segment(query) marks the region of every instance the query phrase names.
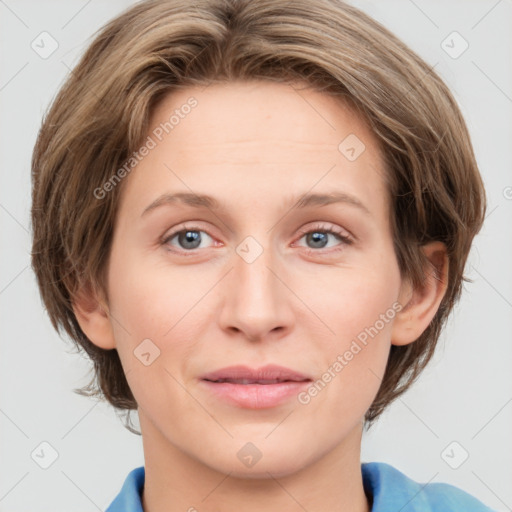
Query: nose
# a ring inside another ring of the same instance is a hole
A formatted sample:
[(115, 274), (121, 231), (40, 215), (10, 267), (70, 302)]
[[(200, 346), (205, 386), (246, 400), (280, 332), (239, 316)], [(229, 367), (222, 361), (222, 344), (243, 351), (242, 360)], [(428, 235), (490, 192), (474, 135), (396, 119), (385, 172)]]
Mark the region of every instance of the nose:
[(256, 341), (272, 338), (280, 338), (286, 335), (292, 329), (294, 317), (292, 301), (294, 296), (287, 284), (287, 275), (283, 263), (271, 249), (255, 243), (250, 241), (239, 245), (233, 256), (233, 267), (224, 280), (224, 288), (223, 292), (224, 300), (219, 320), (221, 328), (250, 341)]

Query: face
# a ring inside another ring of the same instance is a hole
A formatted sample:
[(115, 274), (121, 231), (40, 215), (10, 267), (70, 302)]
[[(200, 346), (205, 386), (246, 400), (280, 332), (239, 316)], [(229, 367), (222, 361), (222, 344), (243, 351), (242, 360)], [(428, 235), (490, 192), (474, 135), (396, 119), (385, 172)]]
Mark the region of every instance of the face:
[[(392, 339), (393, 321), (403, 291), (389, 224), (389, 206), (383, 164), (377, 143), (361, 119), (339, 100), (324, 94), (287, 85), (262, 82), (231, 83), (170, 93), (153, 112), (146, 154), (125, 179), (108, 268), (108, 297), (113, 338), (138, 405), (143, 435), (161, 448), (174, 447), (212, 469), (247, 476), (289, 474), (344, 446), (353, 445), (364, 416), (379, 389)], [(311, 379), (309, 383), (290, 386), (293, 391), (276, 402), (240, 403), (219, 393), (201, 378), (207, 373), (237, 364), (257, 369), (268, 364), (281, 365)], [(251, 452), (250, 441), (262, 456), (253, 469), (240, 464), (237, 455), (241, 449)], [(174, 194), (191, 194), (187, 200), (164, 198)], [(318, 197), (337, 194), (340, 199), (334, 203)], [(205, 194), (215, 201), (198, 200)]]

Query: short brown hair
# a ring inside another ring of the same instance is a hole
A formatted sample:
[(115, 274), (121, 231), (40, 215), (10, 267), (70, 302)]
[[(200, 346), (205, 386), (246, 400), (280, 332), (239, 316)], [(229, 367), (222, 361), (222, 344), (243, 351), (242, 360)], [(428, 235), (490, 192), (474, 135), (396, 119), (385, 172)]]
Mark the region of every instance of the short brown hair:
[(361, 11), (338, 0), (150, 0), (135, 4), (101, 29), (57, 95), (42, 124), (32, 158), (33, 199), (32, 212), (33, 240), (32, 262), (42, 297), (55, 330), (63, 327), (79, 349), (83, 349), (93, 361), (95, 376), (88, 386), (78, 392), (105, 397), (118, 411), (138, 408), (124, 374), (117, 351), (98, 348), (83, 334), (72, 308), (73, 297), (84, 284), (107, 295), (105, 274), (123, 181), (99, 200), (93, 191), (109, 180), (143, 141), (149, 129), (149, 119), (158, 101), (171, 91), (189, 86), (237, 80), (299, 81), (350, 103), (364, 117), (382, 148), (389, 187), (393, 241), (401, 275), (420, 287), (424, 281), (427, 261), (420, 247), (434, 239), (446, 243), (449, 260), (447, 291), (432, 322), (415, 342), (402, 346), (392, 345), (383, 381), (375, 399), (365, 416), (367, 427), (380, 415), (384, 408), (407, 389), (431, 359), (444, 322), (460, 295), (463, 281), (470, 281), (463, 273), (473, 239), (483, 224), (486, 206), (485, 193), (465, 123), (452, 94), (435, 71), (388, 30)]

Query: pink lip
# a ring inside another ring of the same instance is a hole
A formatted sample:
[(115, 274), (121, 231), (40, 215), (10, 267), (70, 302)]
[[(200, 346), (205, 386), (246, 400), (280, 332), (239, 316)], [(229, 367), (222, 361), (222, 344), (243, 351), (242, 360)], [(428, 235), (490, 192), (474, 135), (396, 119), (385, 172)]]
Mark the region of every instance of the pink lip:
[(310, 385), (310, 381), (303, 381), (299, 382), (291, 381), (283, 382), (276, 384), (249, 384), (217, 383), (205, 380), (200, 381), (206, 386), (209, 391), (218, 397), (234, 405), (249, 409), (260, 409), (274, 407), (288, 400), (303, 390)]
[(239, 365), (223, 368), (213, 372), (208, 373), (202, 376), (201, 379), (213, 381), (223, 379), (243, 379), (266, 380), (294, 381), (298, 382), (312, 379), (308, 376), (285, 367), (276, 365), (267, 365), (261, 368), (253, 369), (247, 366)]
[[(251, 409), (262, 409), (276, 406), (295, 396), (309, 385), (312, 379), (302, 374), (281, 366), (269, 365), (254, 370), (246, 366), (231, 366), (202, 376), (201, 380), (210, 392), (234, 405)], [(244, 379), (262, 381), (258, 383), (213, 382), (220, 379), (228, 379), (237, 380)], [(281, 382), (275, 383), (264, 383), (276, 379)]]

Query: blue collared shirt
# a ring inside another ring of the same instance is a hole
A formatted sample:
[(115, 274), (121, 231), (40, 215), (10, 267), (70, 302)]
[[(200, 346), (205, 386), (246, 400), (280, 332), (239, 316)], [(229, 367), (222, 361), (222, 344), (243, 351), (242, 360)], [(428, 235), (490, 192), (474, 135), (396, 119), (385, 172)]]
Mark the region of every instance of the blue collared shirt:
[[(364, 489), (366, 494), (372, 502), (371, 512), (495, 512), (466, 492), (452, 485), (444, 483), (431, 483), (427, 485), (415, 482), (389, 464), (380, 462), (361, 463)], [(130, 471), (119, 493), (105, 512), (143, 512), (141, 500), (141, 493), (144, 485), (145, 471), (143, 466)]]

